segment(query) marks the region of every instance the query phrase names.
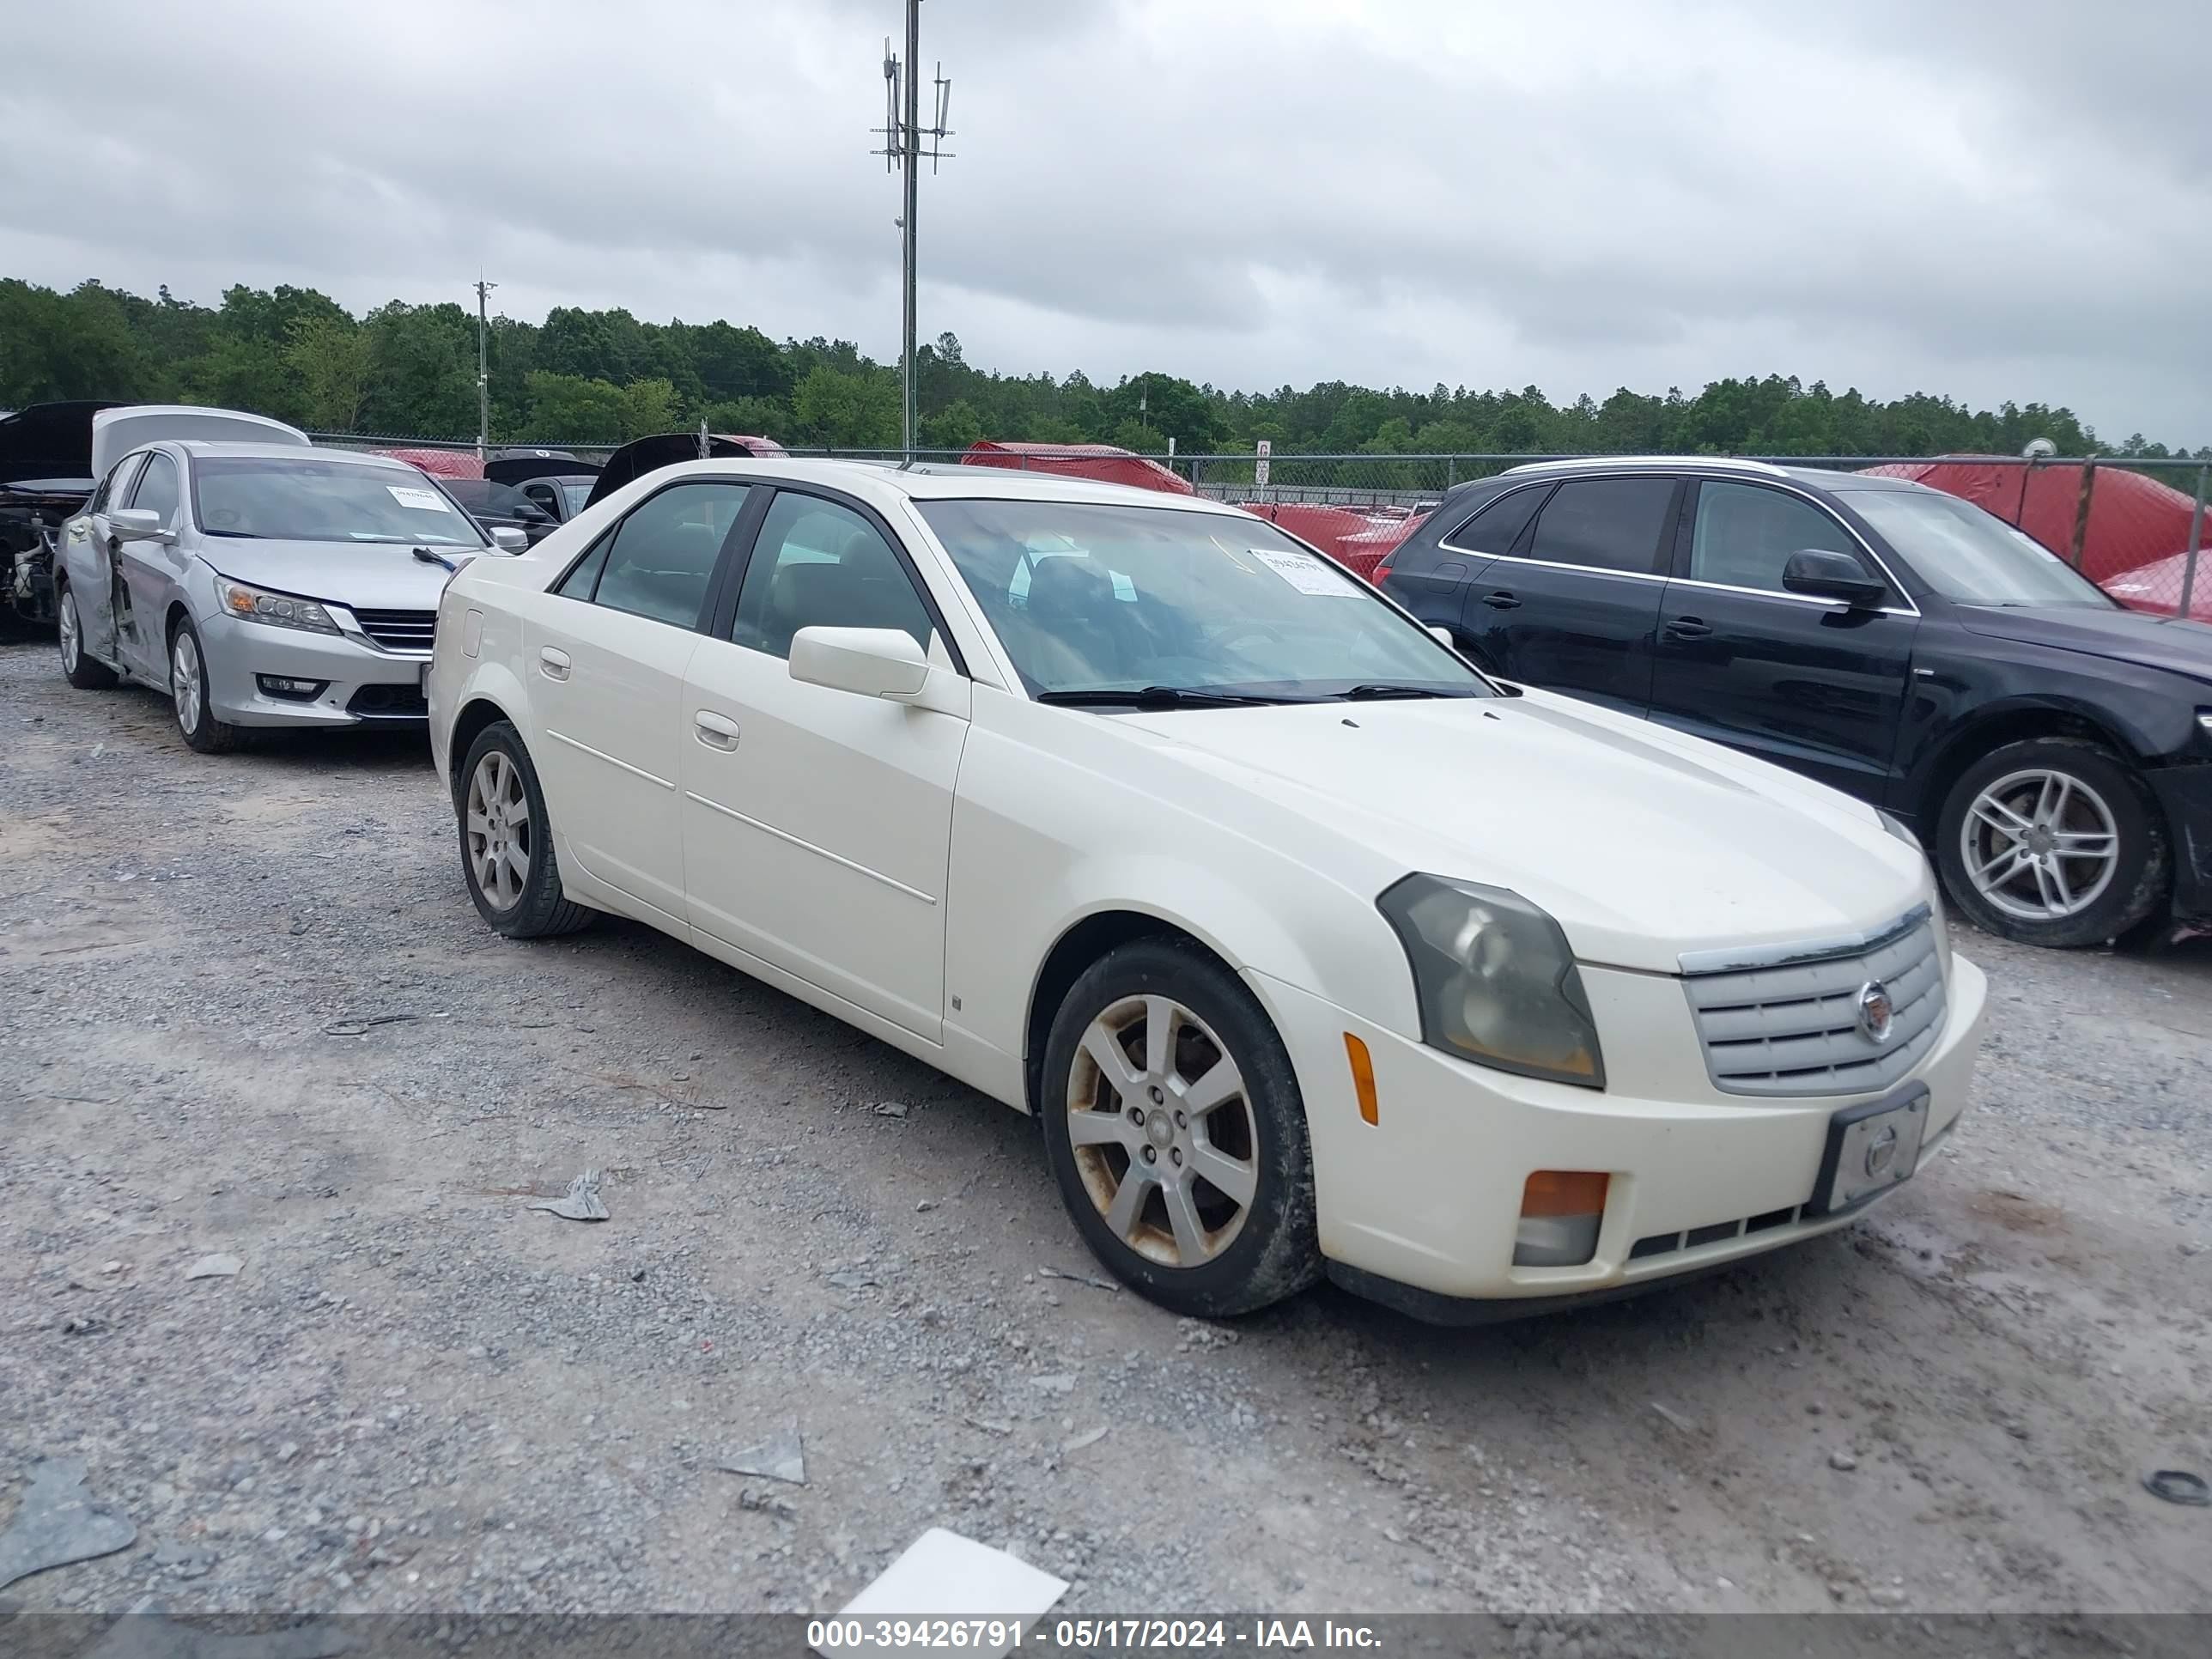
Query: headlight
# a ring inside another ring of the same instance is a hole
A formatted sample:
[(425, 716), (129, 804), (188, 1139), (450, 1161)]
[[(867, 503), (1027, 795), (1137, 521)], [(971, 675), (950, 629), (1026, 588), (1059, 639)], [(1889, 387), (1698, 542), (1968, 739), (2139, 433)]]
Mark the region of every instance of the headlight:
[(1389, 888), (1376, 902), (1407, 949), (1420, 1006), (1423, 1041), (1449, 1053), (1510, 1073), (1603, 1089), (1605, 1076), (1599, 1038), (1571, 951), (1556, 921), (1518, 896), (1503, 889), (1417, 873)]
[(218, 577), (216, 584), (218, 594), (228, 614), (240, 620), (336, 635), (341, 631), (323, 606), (311, 600), (264, 591)]

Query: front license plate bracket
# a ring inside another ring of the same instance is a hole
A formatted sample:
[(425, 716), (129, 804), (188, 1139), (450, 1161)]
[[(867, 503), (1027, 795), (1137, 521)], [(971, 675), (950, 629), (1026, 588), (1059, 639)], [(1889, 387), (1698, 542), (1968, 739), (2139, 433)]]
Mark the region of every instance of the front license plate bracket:
[(1882, 1098), (1840, 1109), (1832, 1115), (1818, 1178), (1803, 1213), (1808, 1218), (1833, 1216), (1854, 1210), (1913, 1176), (1925, 1137), (1931, 1097), (1926, 1085), (1916, 1083)]

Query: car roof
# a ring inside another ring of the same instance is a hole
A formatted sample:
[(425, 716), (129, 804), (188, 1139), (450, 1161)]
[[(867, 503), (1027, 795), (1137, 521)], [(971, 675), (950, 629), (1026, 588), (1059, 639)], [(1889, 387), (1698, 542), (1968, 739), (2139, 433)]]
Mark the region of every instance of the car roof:
[(193, 456), (325, 463), (332, 461), (415, 474), (420, 471), (408, 463), (386, 457), (333, 448), (214, 440), (171, 440), (167, 444)]
[(769, 457), (750, 460), (723, 459), (678, 463), (644, 476), (658, 480), (690, 475), (817, 484), (868, 495), (899, 496), (915, 501), (986, 499), (1128, 506), (1243, 516), (1243, 508), (1207, 499), (1041, 472), (1032, 473), (996, 466), (921, 465), (903, 468), (894, 463)]
[(1492, 483), (1594, 472), (1655, 471), (1687, 471), (1784, 480), (1816, 488), (1850, 491), (1892, 491), (1923, 489), (1927, 487), (1909, 480), (1835, 468), (1786, 465), (1729, 457), (1695, 455), (1624, 455), (1577, 457), (1521, 464), (1480, 483)]

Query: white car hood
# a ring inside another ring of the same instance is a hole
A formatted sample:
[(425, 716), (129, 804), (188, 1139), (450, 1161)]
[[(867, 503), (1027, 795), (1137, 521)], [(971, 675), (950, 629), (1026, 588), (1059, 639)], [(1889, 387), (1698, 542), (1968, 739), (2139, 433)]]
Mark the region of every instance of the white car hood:
[(1888, 833), (1872, 809), (1826, 787), (1724, 749), (1587, 704), (1532, 691), (1521, 698), (1431, 700), (1138, 714), (1119, 719), (1162, 741), (1170, 755), (1330, 826), (1373, 854), (1376, 891), (1415, 870), (1508, 888), (1545, 908), (1560, 923), (1578, 957), (1589, 963), (1673, 974), (1685, 951), (1835, 939), (1887, 923), (1926, 897), (1931, 884), (1923, 854)]

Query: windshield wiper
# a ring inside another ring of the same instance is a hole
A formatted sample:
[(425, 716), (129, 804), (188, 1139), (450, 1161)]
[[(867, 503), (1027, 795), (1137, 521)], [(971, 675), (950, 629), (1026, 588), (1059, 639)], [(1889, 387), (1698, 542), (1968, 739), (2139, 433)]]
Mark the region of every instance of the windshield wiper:
[(1437, 698), (1450, 696), (1456, 694), (1415, 685), (1385, 683), (1365, 683), (1353, 685), (1336, 695), (1344, 701), (1373, 701)]
[(460, 568), (459, 564), (436, 553), (427, 546), (416, 545), (412, 550), (412, 556), (416, 561), (440, 566), (457, 574)]
[(1139, 690), (1077, 690), (1048, 691), (1039, 694), (1036, 700), (1048, 705), (1079, 708), (1128, 706), (1141, 708), (1163, 708), (1268, 705), (1310, 701), (1303, 698), (1250, 695), (1156, 684)]

